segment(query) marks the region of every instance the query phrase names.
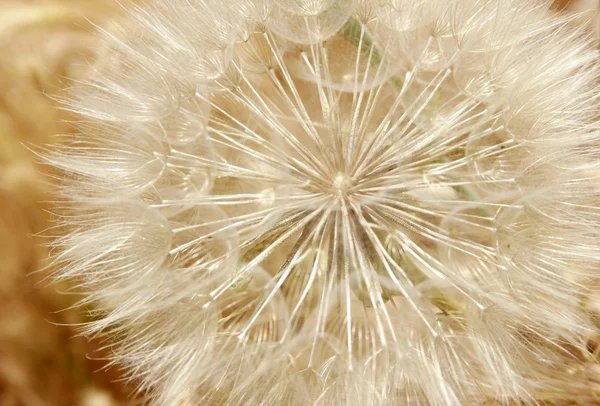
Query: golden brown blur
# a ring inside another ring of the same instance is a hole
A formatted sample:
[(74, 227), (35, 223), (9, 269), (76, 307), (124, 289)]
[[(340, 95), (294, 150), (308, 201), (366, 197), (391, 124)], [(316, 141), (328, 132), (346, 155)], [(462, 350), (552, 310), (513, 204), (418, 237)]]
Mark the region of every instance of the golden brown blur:
[(23, 145), (45, 143), (54, 134), (67, 131), (66, 116), (56, 110), (52, 95), (72, 83), (65, 78), (77, 78), (84, 75), (94, 41), (93, 24), (108, 26), (120, 8), (114, 0), (0, 0), (0, 406), (36, 406), (55, 405), (110, 406), (134, 404), (128, 397), (131, 390), (118, 383), (118, 372), (115, 367), (106, 372), (95, 372), (104, 366), (102, 362), (90, 359), (101, 357), (101, 353), (83, 337), (76, 337), (75, 329), (59, 325), (84, 322), (82, 315), (73, 310), (66, 310), (77, 298), (70, 295), (58, 294), (59, 286), (51, 286), (45, 278), (49, 272), (33, 272), (42, 269), (47, 254), (42, 238), (34, 236), (50, 226), (43, 201), (50, 199), (48, 180), (41, 177), (33, 156)]
[[(49, 272), (43, 269), (48, 251), (43, 247), (44, 238), (36, 235), (51, 226), (44, 201), (51, 200), (50, 179), (40, 176), (41, 169), (34, 161), (34, 155), (24, 146), (47, 143), (52, 135), (69, 131), (66, 115), (57, 110), (51, 96), (71, 85), (73, 79), (84, 77), (94, 46), (93, 24), (109, 28), (120, 8), (115, 0), (0, 0), (0, 406), (39, 406), (52, 405), (111, 406), (139, 404), (130, 395), (133, 388), (118, 382), (119, 372), (117, 367), (108, 368), (97, 358), (102, 358), (101, 345), (76, 336), (76, 328), (63, 326), (85, 322), (84, 314), (75, 310), (65, 310), (77, 300), (76, 296), (57, 293), (68, 287), (51, 285), (47, 279)], [(594, 10), (597, 0), (557, 1), (557, 7), (566, 10)], [(598, 23), (591, 18), (597, 14), (593, 11), (582, 15), (581, 21), (597, 31)], [(565, 404), (599, 404), (586, 393), (584, 401), (575, 397)], [(590, 377), (591, 381), (600, 382), (600, 373)], [(594, 375), (597, 365), (590, 365), (590, 373)]]

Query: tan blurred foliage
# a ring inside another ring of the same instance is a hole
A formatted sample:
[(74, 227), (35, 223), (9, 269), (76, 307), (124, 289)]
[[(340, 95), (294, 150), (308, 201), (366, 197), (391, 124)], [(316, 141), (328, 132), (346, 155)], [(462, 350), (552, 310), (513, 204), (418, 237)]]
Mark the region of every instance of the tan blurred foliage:
[(68, 131), (67, 125), (60, 122), (65, 116), (57, 110), (51, 96), (69, 84), (67, 78), (77, 78), (84, 74), (94, 40), (92, 23), (105, 26), (119, 9), (114, 0), (0, 0), (0, 406), (33, 406), (56, 405), (107, 406), (126, 404), (117, 399), (125, 399), (129, 391), (114, 383), (119, 373), (94, 373), (103, 366), (101, 362), (87, 359), (99, 355), (93, 346), (81, 337), (75, 337), (74, 329), (55, 325), (82, 323), (83, 317), (74, 311), (65, 310), (77, 298), (56, 293), (56, 286), (49, 286), (45, 272), (32, 273), (42, 267), (47, 253), (41, 238), (34, 236), (49, 227), (44, 201), (49, 199), (47, 181), (39, 175), (40, 169), (34, 162), (34, 157), (24, 145), (46, 143), (53, 134)]
[[(68, 125), (60, 120), (68, 117), (56, 109), (51, 96), (72, 83), (67, 79), (85, 76), (86, 62), (91, 56), (90, 47), (94, 46), (93, 23), (107, 27), (120, 9), (114, 0), (0, 0), (0, 406), (44, 406), (48, 405), (115, 406), (135, 403), (125, 396), (132, 390), (115, 383), (119, 371), (95, 372), (103, 366), (102, 361), (91, 361), (89, 357), (99, 356), (95, 345), (76, 335), (75, 329), (56, 325), (81, 323), (85, 318), (74, 310), (65, 310), (77, 299), (72, 296), (57, 294), (56, 287), (48, 284), (46, 271), (38, 271), (43, 267), (47, 252), (37, 234), (49, 227), (44, 201), (51, 199), (47, 180), (41, 177), (33, 155), (24, 145), (45, 144), (53, 134), (69, 131)], [(557, 7), (580, 11), (589, 6), (575, 0), (556, 2)]]

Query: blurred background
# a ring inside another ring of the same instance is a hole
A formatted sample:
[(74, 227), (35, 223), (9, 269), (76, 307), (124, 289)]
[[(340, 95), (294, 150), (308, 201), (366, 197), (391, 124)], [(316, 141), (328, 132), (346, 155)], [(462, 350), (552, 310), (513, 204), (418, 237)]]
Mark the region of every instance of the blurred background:
[[(93, 61), (94, 25), (109, 29), (122, 10), (116, 0), (0, 0), (0, 406), (118, 406), (141, 404), (141, 400), (131, 395), (135, 384), (120, 382), (118, 368), (106, 365), (100, 343), (78, 336), (74, 325), (85, 322), (85, 314), (69, 308), (78, 298), (72, 295), (60, 294), (68, 287), (49, 284), (47, 278), (49, 271), (44, 270), (47, 251), (39, 234), (49, 226), (46, 201), (51, 200), (51, 183), (42, 176), (33, 154), (22, 145), (47, 143), (54, 134), (69, 132), (68, 116), (57, 109), (52, 96), (72, 84), (75, 79), (85, 77), (88, 64)], [(577, 22), (598, 35), (598, 0), (555, 0), (554, 7), (564, 13), (578, 13)], [(587, 393), (572, 393), (570, 401), (550, 402), (556, 405), (571, 405), (600, 404), (600, 396), (596, 401), (594, 389)], [(600, 386), (600, 373), (593, 357), (589, 357), (590, 366), (584, 375), (594, 385)], [(124, 6), (129, 0), (118, 0)]]
[(94, 343), (76, 335), (76, 328), (62, 326), (85, 322), (85, 315), (68, 309), (78, 297), (57, 293), (67, 288), (51, 284), (45, 279), (49, 272), (42, 270), (47, 253), (43, 238), (35, 236), (49, 226), (45, 201), (51, 200), (49, 180), (42, 177), (33, 155), (22, 145), (46, 143), (53, 134), (68, 132), (67, 116), (58, 110), (52, 100), (53, 95), (72, 84), (72, 80), (85, 76), (86, 67), (93, 57), (91, 48), (95, 46), (94, 25), (109, 28), (121, 9), (115, 0), (0, 0), (0, 406), (43, 406), (52, 405), (111, 406), (137, 404), (129, 395), (133, 390), (118, 381), (118, 368), (105, 369), (102, 352), (98, 350), (100, 343)]

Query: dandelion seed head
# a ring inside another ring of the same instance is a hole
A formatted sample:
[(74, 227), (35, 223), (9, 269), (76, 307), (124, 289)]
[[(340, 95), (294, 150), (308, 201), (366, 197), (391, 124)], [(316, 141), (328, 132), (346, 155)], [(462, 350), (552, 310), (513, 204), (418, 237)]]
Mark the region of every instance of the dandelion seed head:
[(534, 402), (539, 391), (555, 391), (574, 352), (581, 350), (592, 325), (584, 307), (588, 284), (597, 279), (600, 234), (596, 54), (583, 34), (538, 1), (434, 1), (314, 0), (258, 1), (169, 0), (136, 6), (117, 34), (105, 33), (106, 45), (86, 82), (77, 84), (65, 99), (66, 108), (79, 115), (78, 135), (67, 136), (63, 144), (44, 152), (47, 161), (62, 172), (54, 262), (61, 277), (73, 279), (90, 294), (84, 303), (93, 303), (99, 317), (87, 327), (87, 333), (103, 335), (113, 342), (115, 358), (156, 405), (237, 404), (314, 404), (385, 405), (408, 404), (475, 404), (486, 400)]

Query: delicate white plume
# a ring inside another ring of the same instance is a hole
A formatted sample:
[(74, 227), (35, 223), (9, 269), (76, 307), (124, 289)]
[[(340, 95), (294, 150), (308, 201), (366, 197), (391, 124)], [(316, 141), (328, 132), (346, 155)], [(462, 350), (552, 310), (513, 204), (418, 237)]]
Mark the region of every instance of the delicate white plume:
[(600, 275), (600, 138), (598, 134), (598, 57), (583, 33), (549, 11), (546, 3), (530, 0), (157, 0), (133, 9), (118, 34), (103, 33), (107, 41), (89, 80), (74, 87), (66, 99), (66, 107), (79, 115), (78, 133), (45, 153), (48, 162), (62, 171), (55, 258), (60, 274), (87, 290), (98, 314), (86, 331), (107, 335), (114, 343), (115, 362), (125, 365), (156, 405), (470, 405), (488, 400), (531, 402), (560, 388), (593, 326), (586, 312), (587, 286)]

